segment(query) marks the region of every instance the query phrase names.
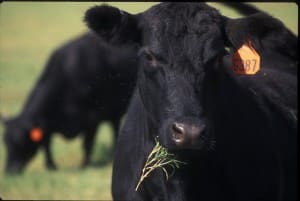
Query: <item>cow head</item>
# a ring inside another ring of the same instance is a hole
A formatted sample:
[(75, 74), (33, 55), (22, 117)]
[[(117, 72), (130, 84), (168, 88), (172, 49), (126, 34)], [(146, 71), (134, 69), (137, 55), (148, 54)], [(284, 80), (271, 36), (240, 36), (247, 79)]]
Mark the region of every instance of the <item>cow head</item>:
[(235, 50), (248, 41), (251, 41), (255, 49), (259, 52), (263, 49), (281, 50), (286, 44), (282, 40), (276, 44), (271, 42), (274, 38), (282, 33), (288, 35), (280, 22), (265, 14), (257, 14), (240, 19), (230, 19), (223, 16), (215, 9), (203, 3), (161, 3), (142, 13), (133, 15), (109, 6), (96, 6), (87, 11), (85, 19), (89, 27), (107, 40), (120, 45), (125, 43), (138, 44), (140, 48), (139, 54), (140, 66), (137, 85), (139, 96), (147, 113), (150, 132), (153, 136), (158, 135), (163, 145), (171, 149), (197, 149), (214, 148), (214, 138), (213, 125), (215, 112), (213, 102), (213, 95), (211, 87), (214, 83), (214, 74), (223, 67), (222, 59), (226, 54), (225, 45), (229, 46)]
[(24, 168), (37, 151), (39, 143), (38, 140), (33, 140), (34, 138), (37, 139), (36, 133), (34, 137), (30, 135), (31, 133), (31, 125), (23, 121), (18, 118), (13, 118), (5, 121), (5, 126), (4, 141), (6, 145), (6, 150), (7, 154), (5, 169), (6, 173), (18, 173), (22, 172)]

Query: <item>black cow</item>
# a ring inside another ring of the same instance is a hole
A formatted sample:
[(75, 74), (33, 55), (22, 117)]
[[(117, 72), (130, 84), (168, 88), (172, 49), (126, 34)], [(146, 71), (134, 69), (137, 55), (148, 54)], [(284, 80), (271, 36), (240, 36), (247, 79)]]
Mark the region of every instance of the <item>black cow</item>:
[[(132, 15), (116, 8), (103, 5), (94, 7), (87, 11), (85, 19), (89, 27), (107, 40), (115, 44), (136, 43), (140, 46), (138, 82), (127, 113), (127, 118), (118, 138), (113, 167), (112, 192), (114, 200), (123, 200), (222, 201), (296, 201), (297, 159), (297, 45), (298, 39), (278, 20), (264, 13), (259, 13), (237, 19), (230, 19), (222, 15), (215, 9), (203, 3), (162, 3), (152, 7), (143, 13)], [(136, 186), (140, 178), (144, 164), (155, 143), (156, 136), (159, 136), (160, 143), (187, 164), (178, 169), (172, 177), (167, 180), (162, 169), (155, 170), (144, 180), (136, 192)], [(236, 74), (231, 68), (232, 53), (226, 51), (226, 45), (234, 52), (243, 45), (250, 44), (261, 57), (261, 70), (254, 75)]]
[(7, 150), (7, 155), (6, 172), (20, 172), (37, 151), (39, 147), (44, 147), (46, 155), (46, 165), (48, 169), (56, 169), (56, 166), (52, 158), (50, 148), (51, 135), (55, 132), (61, 132), (65, 138), (73, 138), (81, 132), (83, 139), (84, 158), (82, 162), (83, 167), (89, 163), (93, 143), (97, 127), (101, 121), (108, 120), (112, 122), (114, 133), (117, 134), (120, 119), (125, 112), (134, 88), (136, 79), (137, 69), (135, 49), (131, 47), (125, 47), (119, 48), (109, 45), (102, 40), (94, 33), (85, 33), (79, 37), (65, 44), (53, 52), (46, 65), (44, 70), (27, 100), (22, 112), (17, 116), (5, 122), (5, 133), (4, 137)]

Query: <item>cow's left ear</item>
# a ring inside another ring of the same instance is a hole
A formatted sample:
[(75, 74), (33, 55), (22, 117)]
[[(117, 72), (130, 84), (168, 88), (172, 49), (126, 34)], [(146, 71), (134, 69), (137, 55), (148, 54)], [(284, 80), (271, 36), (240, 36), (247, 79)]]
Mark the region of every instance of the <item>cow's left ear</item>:
[(89, 28), (93, 30), (105, 40), (112, 43), (116, 44), (120, 44), (141, 43), (141, 31), (138, 25), (138, 21), (139, 15), (132, 15), (124, 11), (122, 11), (117, 8), (111, 6), (105, 5), (95, 6), (86, 11), (84, 20)]
[(286, 55), (295, 59), (298, 57), (298, 51), (297, 47), (298, 41), (297, 37), (290, 31), (285, 27), (283, 23), (265, 13), (257, 13), (243, 18), (233, 19), (225, 18), (225, 37), (229, 46), (233, 46), (235, 50), (250, 41), (255, 49), (259, 52), (263, 50), (274, 51), (284, 55)]

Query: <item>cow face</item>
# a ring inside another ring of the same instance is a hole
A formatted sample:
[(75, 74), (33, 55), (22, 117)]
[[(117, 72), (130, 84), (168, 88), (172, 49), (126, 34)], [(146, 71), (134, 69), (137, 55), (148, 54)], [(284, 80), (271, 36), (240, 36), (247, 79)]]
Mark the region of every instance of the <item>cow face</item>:
[(138, 86), (143, 103), (153, 123), (157, 128), (161, 142), (168, 148), (191, 149), (196, 149), (211, 148), (214, 142), (208, 119), (208, 111), (205, 110), (205, 78), (208, 69), (213, 67), (217, 58), (221, 56), (223, 52), (223, 42), (221, 34), (221, 26), (222, 19), (215, 10), (210, 8), (204, 4), (196, 6), (187, 4), (185, 8), (186, 12), (181, 12), (182, 5), (178, 4), (167, 4), (158, 10), (155, 6), (141, 16), (141, 23), (143, 26), (143, 39), (140, 54), (141, 69)]
[[(211, 146), (213, 141), (209, 126), (207, 119), (207, 111), (205, 111), (204, 102), (205, 93), (203, 89), (205, 79), (206, 69), (214, 65), (214, 59), (218, 57), (222, 52), (223, 43), (221, 35), (220, 24), (222, 19), (218, 12), (204, 4), (198, 4), (195, 8), (194, 4), (185, 4), (183, 7), (179, 4), (163, 4), (154, 7), (142, 14), (134, 16), (128, 14), (109, 7), (96, 7), (88, 11), (86, 16), (86, 20), (91, 27), (102, 36), (107, 37), (111, 32), (105, 30), (108, 26), (102, 29), (100, 19), (106, 19), (106, 23), (110, 22), (107, 12), (111, 9), (111, 21), (115, 23), (113, 36), (111, 40), (124, 42), (124, 40), (118, 39), (119, 33), (114, 33), (117, 29), (121, 34), (124, 30), (125, 23), (130, 23), (136, 38), (130, 40), (140, 45), (139, 57), (140, 65), (140, 70), (138, 78), (138, 90), (142, 101), (149, 118), (153, 136), (158, 135), (162, 144), (171, 149), (201, 149)], [(124, 24), (120, 24), (123, 20)]]
[(18, 119), (10, 119), (5, 122), (5, 128), (4, 139), (6, 146), (7, 157), (5, 169), (6, 173), (20, 173), (36, 152), (38, 147), (39, 143), (33, 142), (30, 138), (30, 127), (23, 122)]
[[(222, 66), (222, 57), (226, 54), (225, 44), (236, 49), (249, 40), (253, 42), (253, 45), (259, 52), (262, 46), (269, 44), (268, 38), (274, 36), (280, 29), (281, 24), (264, 14), (254, 15), (244, 19), (232, 20), (222, 16), (217, 10), (203, 3), (161, 3), (142, 13), (135, 15), (131, 15), (123, 11), (107, 6), (94, 7), (87, 11), (85, 20), (90, 28), (109, 41), (119, 44), (129, 43), (139, 45), (140, 49), (139, 55), (140, 61), (140, 66), (137, 86), (139, 95), (148, 117), (150, 133), (154, 135), (159, 135), (160, 141), (167, 147), (171, 149), (195, 149), (212, 148), (214, 143), (213, 124), (216, 113), (212, 104), (213, 98), (211, 87), (214, 83), (214, 75)], [(279, 49), (275, 44), (269, 48)]]

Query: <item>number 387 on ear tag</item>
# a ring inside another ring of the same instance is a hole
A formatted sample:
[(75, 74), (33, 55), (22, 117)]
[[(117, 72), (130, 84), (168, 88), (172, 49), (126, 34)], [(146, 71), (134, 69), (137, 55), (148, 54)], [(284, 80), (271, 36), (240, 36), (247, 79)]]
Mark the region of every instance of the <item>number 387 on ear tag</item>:
[(232, 60), (232, 65), (231, 67), (234, 72), (238, 74), (249, 75), (253, 75), (257, 73), (260, 69), (260, 57), (259, 55), (251, 45), (250, 41), (249, 43), (242, 45), (234, 54)]

